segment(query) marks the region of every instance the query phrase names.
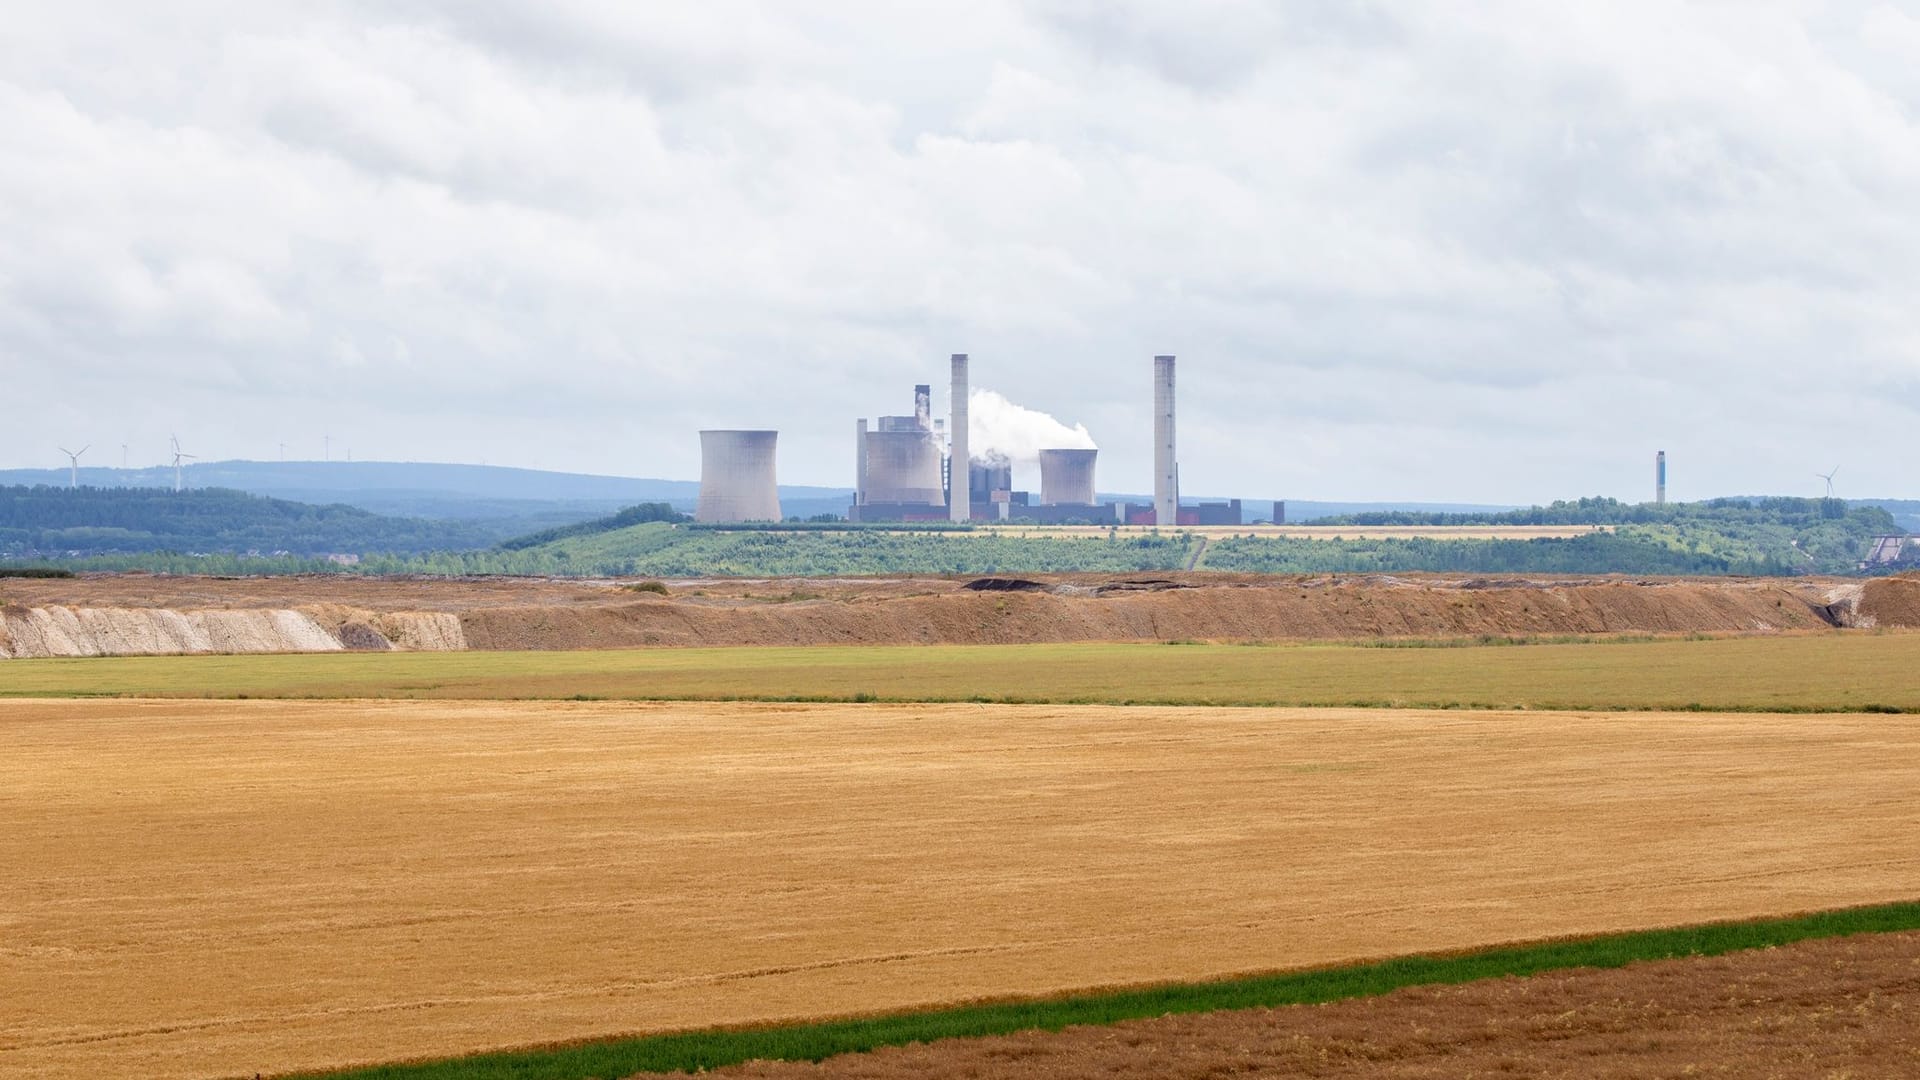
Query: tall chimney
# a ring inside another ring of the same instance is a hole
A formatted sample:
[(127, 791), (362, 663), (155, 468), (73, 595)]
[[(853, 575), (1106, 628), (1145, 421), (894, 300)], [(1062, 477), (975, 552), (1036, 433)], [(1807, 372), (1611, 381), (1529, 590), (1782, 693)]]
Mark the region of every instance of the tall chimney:
[(1155, 520), (1159, 526), (1173, 526), (1178, 524), (1178, 485), (1175, 446), (1175, 357), (1171, 355), (1154, 356), (1154, 388)]
[(968, 354), (951, 354), (951, 421), (949, 425), (950, 467), (949, 495), (950, 521), (961, 524), (969, 521), (971, 516), (968, 394)]
[(1664, 506), (1666, 502), (1666, 455), (1664, 450), (1658, 450), (1656, 456), (1656, 504)]
[(864, 417), (857, 420), (856, 441), (856, 488), (854, 504), (859, 506), (866, 504), (867, 486), (867, 447), (868, 421)]

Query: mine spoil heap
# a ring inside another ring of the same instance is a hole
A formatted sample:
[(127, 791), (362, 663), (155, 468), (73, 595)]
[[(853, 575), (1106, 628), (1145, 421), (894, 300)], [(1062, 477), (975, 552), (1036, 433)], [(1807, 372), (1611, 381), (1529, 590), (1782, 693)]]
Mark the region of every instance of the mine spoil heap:
[(0, 598), (0, 657), (360, 650), (560, 649), (602, 647), (1202, 640), (1225, 641), (1461, 637), (1485, 635), (1755, 633), (1920, 626), (1920, 578), (1837, 581), (1576, 579), (1552, 581), (1385, 577), (1261, 578), (1204, 574), (1070, 575), (990, 579), (765, 580), (674, 582), (660, 595), (605, 582), (295, 578), (242, 581), (98, 575), (66, 580), (8, 582)]

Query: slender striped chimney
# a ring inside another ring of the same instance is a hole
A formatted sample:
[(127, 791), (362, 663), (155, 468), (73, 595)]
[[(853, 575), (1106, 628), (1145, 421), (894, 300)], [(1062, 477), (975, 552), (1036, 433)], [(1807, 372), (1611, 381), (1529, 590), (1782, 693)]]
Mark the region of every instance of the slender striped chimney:
[(1178, 524), (1178, 470), (1175, 446), (1175, 357), (1171, 355), (1154, 356), (1154, 375), (1155, 517), (1157, 526), (1173, 526)]
[(971, 511), (968, 424), (968, 354), (951, 354), (951, 419), (949, 427), (950, 460), (949, 465), (949, 496), (950, 522), (961, 523), (970, 521)]

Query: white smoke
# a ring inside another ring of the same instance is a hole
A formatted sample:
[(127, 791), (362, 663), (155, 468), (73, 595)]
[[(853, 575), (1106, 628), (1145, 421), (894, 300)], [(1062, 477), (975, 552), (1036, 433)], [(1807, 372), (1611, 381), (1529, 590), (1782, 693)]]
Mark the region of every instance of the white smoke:
[(999, 393), (984, 389), (972, 389), (968, 396), (968, 436), (970, 456), (977, 459), (1005, 458), (1016, 464), (1037, 465), (1039, 451), (1045, 449), (1096, 449), (1096, 444), (1084, 425), (1068, 426), (1049, 414), (1013, 403)]

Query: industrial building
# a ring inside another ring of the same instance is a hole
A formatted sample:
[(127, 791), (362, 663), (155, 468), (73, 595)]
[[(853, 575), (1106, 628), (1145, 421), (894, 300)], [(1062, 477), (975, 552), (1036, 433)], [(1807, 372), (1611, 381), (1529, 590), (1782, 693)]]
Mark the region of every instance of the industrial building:
[(912, 415), (879, 417), (873, 431), (862, 418), (856, 426), (856, 492), (848, 517), (850, 521), (949, 521), (945, 442), (932, 421), (930, 384), (916, 385)]
[(1175, 356), (1153, 357), (1154, 452), (1155, 464), (1154, 501), (1150, 505), (1097, 500), (1095, 477), (1098, 450), (1078, 447), (1042, 448), (1038, 453), (1041, 481), (1039, 494), (1012, 490), (1012, 462), (991, 452), (975, 458), (969, 443), (969, 357), (957, 352), (950, 360), (952, 414), (946, 423), (931, 416), (929, 384), (916, 385), (912, 415), (879, 417), (871, 427), (864, 417), (856, 422), (855, 495), (847, 517), (855, 522), (1018, 521), (1048, 524), (1183, 525), (1239, 525), (1244, 520), (1239, 500), (1181, 507), (1175, 435)]
[(702, 455), (701, 481), (694, 519), (701, 523), (731, 523), (781, 520), (775, 464), (777, 432), (768, 430), (704, 430), (700, 432)]

